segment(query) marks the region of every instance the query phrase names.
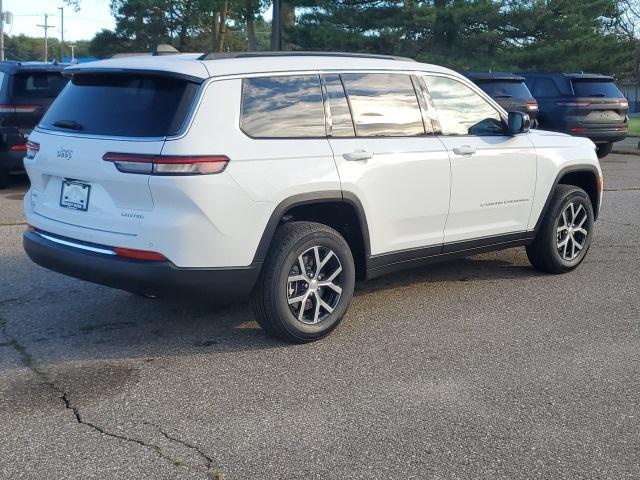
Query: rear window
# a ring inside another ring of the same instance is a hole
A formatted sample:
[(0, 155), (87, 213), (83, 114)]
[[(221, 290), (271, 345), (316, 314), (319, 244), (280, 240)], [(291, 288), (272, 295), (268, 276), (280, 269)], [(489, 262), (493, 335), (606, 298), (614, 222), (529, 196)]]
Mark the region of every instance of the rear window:
[(182, 79), (142, 74), (81, 74), (75, 76), (54, 102), (41, 121), (41, 127), (64, 131), (76, 131), (83, 134), (134, 137), (160, 137), (178, 133), (194, 100), (199, 85)]
[(528, 99), (533, 98), (529, 90), (524, 82), (516, 81), (479, 81), (478, 84), (484, 91), (494, 98), (509, 98)]
[(591, 97), (614, 98), (623, 98), (622, 94), (613, 82), (607, 81), (572, 80), (574, 92), (577, 97)]
[(59, 71), (51, 72), (42, 71), (40, 72), (17, 73), (12, 77), (11, 90), (11, 95), (16, 97), (39, 98), (55, 98), (69, 81), (62, 76)]

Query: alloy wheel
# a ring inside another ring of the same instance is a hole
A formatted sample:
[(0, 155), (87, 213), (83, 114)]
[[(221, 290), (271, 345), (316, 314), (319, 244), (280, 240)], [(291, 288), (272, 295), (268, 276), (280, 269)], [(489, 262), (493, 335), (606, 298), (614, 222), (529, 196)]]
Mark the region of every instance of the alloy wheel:
[(572, 202), (566, 206), (559, 217), (557, 229), (557, 249), (562, 258), (567, 261), (572, 261), (576, 259), (584, 248), (588, 237), (588, 232), (585, 227), (588, 217), (586, 210), (581, 204)]
[(340, 300), (342, 293), (342, 264), (334, 251), (327, 247), (319, 246), (314, 246), (299, 255), (289, 270), (287, 281), (287, 300), (291, 311), (298, 321), (312, 325), (322, 322), (333, 312)]

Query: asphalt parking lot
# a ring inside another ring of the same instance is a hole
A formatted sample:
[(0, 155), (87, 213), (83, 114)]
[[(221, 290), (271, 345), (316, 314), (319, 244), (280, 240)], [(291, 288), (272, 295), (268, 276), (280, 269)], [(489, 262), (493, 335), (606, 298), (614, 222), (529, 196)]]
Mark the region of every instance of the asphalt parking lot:
[(589, 255), (579, 270), (563, 276), (545, 276), (531, 269), (522, 247), (389, 276), (359, 286), (345, 323), (331, 336), (312, 345), (292, 346), (271, 340), (260, 331), (247, 305), (227, 306), (146, 299), (57, 275), (32, 264), (22, 251), (21, 234), (25, 227), (20, 204), (27, 182), (18, 180), (11, 189), (0, 192), (0, 478), (76, 479), (97, 478), (237, 479), (268, 478), (506, 478), (640, 478), (640, 155), (612, 155), (603, 161), (606, 190), (603, 210)]

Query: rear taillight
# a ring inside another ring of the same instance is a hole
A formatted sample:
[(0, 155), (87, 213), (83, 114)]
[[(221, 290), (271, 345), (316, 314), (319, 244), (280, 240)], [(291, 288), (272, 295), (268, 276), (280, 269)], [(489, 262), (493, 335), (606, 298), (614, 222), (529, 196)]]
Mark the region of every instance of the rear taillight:
[(570, 128), (570, 132), (577, 133), (582, 133), (587, 131), (587, 128), (581, 127)]
[(15, 144), (17, 145), (12, 145), (10, 148), (11, 151), (26, 151), (27, 149), (27, 145), (25, 144)]
[(619, 100), (618, 103), (621, 107), (626, 108), (628, 108), (629, 104), (628, 101), (624, 100)]
[(39, 111), (41, 107), (37, 105), (16, 105), (0, 104), (0, 113), (35, 113)]
[(131, 249), (127, 248), (119, 247), (114, 247), (113, 250), (118, 256), (125, 258), (140, 260), (151, 261), (168, 261), (168, 259), (163, 255), (159, 253), (151, 251)]
[(538, 105), (536, 101), (531, 101), (526, 103), (526, 107), (528, 110), (537, 111), (538, 109)]
[(26, 148), (26, 158), (29, 159), (33, 159), (36, 155), (40, 149), (40, 145), (36, 142), (28, 141), (25, 146)]
[(567, 100), (557, 101), (557, 106), (572, 107), (586, 107), (592, 104), (590, 101), (577, 101)]
[(125, 173), (129, 173), (155, 175), (197, 175), (216, 174), (222, 172), (226, 167), (229, 162), (229, 158), (222, 155), (189, 155), (185, 156), (132, 154), (109, 152), (103, 156), (103, 161), (113, 162), (118, 170)]

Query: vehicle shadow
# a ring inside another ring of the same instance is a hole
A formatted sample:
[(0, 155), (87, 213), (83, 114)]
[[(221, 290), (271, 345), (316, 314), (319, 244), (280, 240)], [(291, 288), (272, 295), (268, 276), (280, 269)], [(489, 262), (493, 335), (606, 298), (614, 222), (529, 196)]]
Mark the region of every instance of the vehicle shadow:
[[(251, 308), (247, 303), (228, 304), (206, 300), (147, 299), (123, 292), (83, 282), (50, 272), (36, 266), (24, 256), (11, 258), (0, 266), (0, 277), (8, 278), (12, 271), (22, 271), (22, 277), (15, 280), (15, 289), (0, 288), (0, 321), (6, 322), (6, 331), (28, 350), (49, 363), (83, 359), (145, 359), (203, 353), (210, 354), (251, 350), (290, 348), (292, 345), (267, 337), (257, 324)], [(357, 285), (355, 296), (384, 295), (386, 291), (401, 289), (418, 283), (469, 282), (470, 289), (474, 282), (489, 280), (494, 281), (525, 278), (539, 275), (527, 262), (520, 248), (396, 273)], [(359, 302), (358, 309), (367, 308), (366, 302)]]

